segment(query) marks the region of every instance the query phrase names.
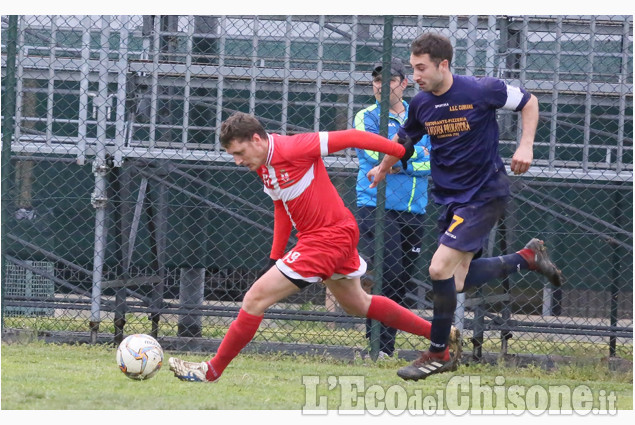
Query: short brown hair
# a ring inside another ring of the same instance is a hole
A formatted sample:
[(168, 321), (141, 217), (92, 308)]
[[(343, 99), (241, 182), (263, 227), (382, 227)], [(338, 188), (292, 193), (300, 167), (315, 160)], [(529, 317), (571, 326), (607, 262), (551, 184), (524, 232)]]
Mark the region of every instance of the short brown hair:
[(429, 32), (421, 35), (412, 42), (410, 50), (413, 55), (418, 56), (428, 54), (431, 60), (438, 66), (442, 61), (447, 59), (449, 64), (451, 64), (453, 56), (453, 48), (449, 39), (441, 34)]
[(232, 141), (236, 140), (240, 142), (244, 141), (251, 140), (254, 134), (259, 134), (263, 139), (267, 138), (267, 134), (263, 126), (254, 116), (241, 112), (236, 112), (221, 124), (220, 141), (223, 148), (228, 148)]

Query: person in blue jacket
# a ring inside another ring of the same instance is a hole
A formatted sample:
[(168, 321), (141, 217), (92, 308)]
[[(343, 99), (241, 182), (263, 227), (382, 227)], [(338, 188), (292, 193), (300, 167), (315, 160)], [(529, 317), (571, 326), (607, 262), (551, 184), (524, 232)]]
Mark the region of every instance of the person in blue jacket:
[[(421, 244), (424, 232), (423, 222), (427, 204), (428, 175), (430, 175), (429, 136), (425, 135), (415, 146), (415, 150), (406, 168), (392, 167), (390, 173), (386, 178), (386, 196), (384, 228), (384, 253), (381, 294), (408, 308), (416, 308), (416, 297), (407, 298), (408, 293), (416, 291), (416, 287), (411, 280), (421, 248)], [(359, 250), (369, 264), (369, 270), (373, 267), (375, 236), (375, 211), (377, 204), (377, 189), (369, 187), (370, 183), (366, 175), (374, 167), (379, 164), (379, 153), (356, 148), (359, 164), (359, 169), (356, 187), (360, 235)], [(403, 99), (403, 94), (408, 85), (404, 64), (395, 57), (391, 62), (390, 99), (388, 138), (392, 139), (406, 119), (409, 106)], [(372, 72), (375, 103), (357, 113), (354, 120), (354, 129), (380, 134), (380, 126), (382, 67), (381, 63), (374, 67)], [(380, 357), (390, 356), (394, 355), (396, 329), (380, 326)], [(370, 339), (370, 320), (368, 320), (366, 334)]]

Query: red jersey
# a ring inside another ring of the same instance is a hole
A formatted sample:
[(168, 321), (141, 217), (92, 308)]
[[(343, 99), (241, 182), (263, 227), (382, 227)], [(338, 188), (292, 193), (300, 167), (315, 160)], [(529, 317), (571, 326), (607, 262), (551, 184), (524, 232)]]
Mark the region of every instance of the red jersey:
[(393, 156), (402, 157), (405, 151), (402, 146), (377, 135), (356, 130), (331, 132), (307, 133), (290, 136), (270, 134), (268, 155), (265, 164), (257, 171), (264, 184), (264, 191), (274, 200), (274, 240), (270, 258), (277, 259), (281, 257), (288, 241), (292, 226), (297, 229), (299, 238), (306, 234), (338, 224), (349, 222), (356, 223), (353, 215), (345, 205), (329, 177), (321, 157), (348, 147), (357, 147), (383, 152)]

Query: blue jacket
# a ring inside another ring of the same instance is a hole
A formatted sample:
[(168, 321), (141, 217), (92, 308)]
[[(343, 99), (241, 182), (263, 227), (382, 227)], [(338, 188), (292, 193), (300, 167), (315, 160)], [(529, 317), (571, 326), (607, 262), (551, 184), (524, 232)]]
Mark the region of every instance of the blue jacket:
[[(425, 214), (428, 197), (428, 177), (430, 173), (430, 138), (426, 134), (415, 146), (415, 152), (408, 162), (407, 170), (400, 169), (402, 164), (398, 163), (394, 166), (400, 168), (396, 174), (387, 174), (386, 179), (386, 209), (421, 214)], [(359, 169), (356, 186), (358, 207), (376, 207), (377, 189), (369, 189), (370, 183), (366, 175), (373, 167), (379, 164), (379, 153), (367, 150), (356, 149), (359, 163)], [(356, 129), (379, 134), (380, 114), (380, 106), (378, 102), (360, 111), (355, 116), (353, 125)], [(389, 117), (388, 138), (392, 139), (405, 120), (390, 112)], [(403, 101), (405, 108), (405, 116), (407, 116), (409, 106), (407, 102)], [(424, 146), (428, 149), (428, 154), (424, 150)]]

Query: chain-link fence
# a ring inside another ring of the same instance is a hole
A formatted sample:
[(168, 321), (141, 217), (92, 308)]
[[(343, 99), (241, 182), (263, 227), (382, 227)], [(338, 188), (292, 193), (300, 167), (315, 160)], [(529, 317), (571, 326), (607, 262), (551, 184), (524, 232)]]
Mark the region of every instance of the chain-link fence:
[[(218, 144), (219, 124), (236, 110), (255, 114), (270, 132), (284, 134), (352, 128), (357, 112), (374, 104), (371, 71), (387, 49), (408, 66), (409, 44), (421, 32), (432, 29), (448, 36), (455, 46), (453, 73), (496, 77), (529, 90), (540, 100), (540, 115), (532, 169), (522, 177), (513, 177), (513, 199), (505, 217), (492, 232), (485, 256), (516, 252), (532, 237), (542, 237), (566, 277), (565, 285), (555, 289), (536, 273), (518, 273), (460, 297), (455, 319), (476, 357), (491, 353), (558, 356), (631, 357), (633, 324), (633, 25), (631, 16), (2, 16), (2, 273), (2, 319), (4, 335), (14, 330), (32, 330), (45, 337), (60, 340), (112, 341), (132, 332), (152, 333), (170, 347), (212, 350), (237, 313), (243, 295), (267, 263), (272, 238), (273, 208), (256, 174), (235, 166)], [(265, 349), (353, 351), (368, 348), (365, 320), (346, 316), (318, 283), (271, 307), (254, 341)], [(422, 220), (422, 244), (409, 276), (401, 278), (403, 303), (428, 320), (432, 315), (428, 265), (437, 244), (436, 219), (441, 209), (431, 201)], [(358, 158), (353, 149), (324, 159), (332, 179), (345, 202), (359, 219), (356, 197)], [(508, 165), (520, 133), (518, 115), (500, 110), (501, 155)], [(403, 352), (428, 347), (421, 338), (398, 332), (395, 347)], [(409, 73), (406, 101), (417, 93)]]

